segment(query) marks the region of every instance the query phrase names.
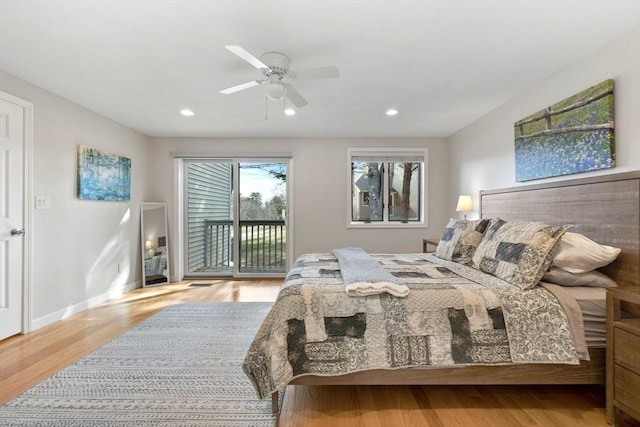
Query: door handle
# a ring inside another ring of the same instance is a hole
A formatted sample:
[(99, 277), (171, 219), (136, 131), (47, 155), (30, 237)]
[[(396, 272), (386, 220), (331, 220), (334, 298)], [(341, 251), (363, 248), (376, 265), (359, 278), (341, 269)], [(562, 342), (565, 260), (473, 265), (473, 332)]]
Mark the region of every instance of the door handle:
[(25, 234), (25, 232), (24, 228), (20, 229), (12, 229), (10, 233), (13, 236), (21, 236)]

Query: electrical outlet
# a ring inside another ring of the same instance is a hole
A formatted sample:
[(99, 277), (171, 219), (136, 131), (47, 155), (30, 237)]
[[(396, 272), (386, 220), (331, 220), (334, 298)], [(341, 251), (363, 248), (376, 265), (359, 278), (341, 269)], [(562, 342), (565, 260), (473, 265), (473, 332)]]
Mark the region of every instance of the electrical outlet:
[(118, 263), (118, 272), (121, 273), (124, 271), (124, 267), (122, 263)]

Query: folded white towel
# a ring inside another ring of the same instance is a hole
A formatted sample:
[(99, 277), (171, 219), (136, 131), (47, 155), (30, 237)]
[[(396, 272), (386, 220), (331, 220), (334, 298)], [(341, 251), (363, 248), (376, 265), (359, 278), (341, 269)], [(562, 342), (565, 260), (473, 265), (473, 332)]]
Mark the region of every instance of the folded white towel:
[(344, 286), (349, 296), (364, 296), (375, 295), (383, 293), (387, 293), (399, 297), (406, 297), (409, 292), (408, 286), (389, 282), (355, 282)]

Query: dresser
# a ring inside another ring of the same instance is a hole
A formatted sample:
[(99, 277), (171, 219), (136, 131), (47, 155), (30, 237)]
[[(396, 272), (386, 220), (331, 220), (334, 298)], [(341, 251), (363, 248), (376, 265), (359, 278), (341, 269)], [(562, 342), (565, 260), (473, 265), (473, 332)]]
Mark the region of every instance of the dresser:
[(640, 420), (640, 317), (632, 315), (628, 316), (623, 315), (626, 306), (633, 306), (640, 309), (640, 287), (608, 288), (607, 295), (607, 349), (606, 372), (606, 398), (607, 421), (611, 424), (616, 425), (621, 411), (635, 418)]

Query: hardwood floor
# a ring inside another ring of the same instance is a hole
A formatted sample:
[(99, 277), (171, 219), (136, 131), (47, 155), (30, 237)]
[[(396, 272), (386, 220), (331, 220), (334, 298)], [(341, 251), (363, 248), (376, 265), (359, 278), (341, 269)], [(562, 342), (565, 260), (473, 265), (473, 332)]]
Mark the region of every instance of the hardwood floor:
[[(288, 386), (280, 418), (280, 426), (365, 426), (369, 427), (408, 426), (563, 426), (606, 426), (604, 388), (593, 386), (430, 386), (426, 387), (386, 386)], [(185, 282), (150, 288), (139, 289), (26, 335), (19, 335), (0, 341), (0, 405), (92, 351), (173, 302), (180, 301), (274, 301), (281, 280), (270, 279), (248, 281), (202, 280), (213, 285), (206, 287), (194, 287)], [(620, 426), (639, 426), (637, 422), (625, 418)]]

